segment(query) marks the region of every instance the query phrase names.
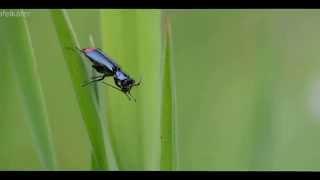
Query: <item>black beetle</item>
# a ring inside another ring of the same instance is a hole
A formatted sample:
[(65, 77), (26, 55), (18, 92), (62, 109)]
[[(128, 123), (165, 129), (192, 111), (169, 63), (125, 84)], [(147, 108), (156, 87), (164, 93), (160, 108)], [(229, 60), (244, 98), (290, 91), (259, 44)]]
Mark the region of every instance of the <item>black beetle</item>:
[(85, 86), (91, 83), (103, 80), (106, 77), (110, 77), (112, 76), (117, 87), (114, 86), (110, 84), (103, 82), (103, 83), (116, 89), (124, 93), (129, 99), (133, 98), (135, 102), (136, 101), (134, 97), (132, 96), (130, 92), (132, 88), (132, 87), (140, 85), (141, 81), (137, 82), (124, 72), (120, 67), (120, 66), (113, 61), (106, 55), (105, 55), (101, 49), (97, 48), (85, 48), (81, 49), (77, 48), (80, 52), (84, 54), (92, 63), (92, 66), (97, 72), (102, 74), (102, 75), (95, 77), (90, 81), (84, 84), (83, 86)]

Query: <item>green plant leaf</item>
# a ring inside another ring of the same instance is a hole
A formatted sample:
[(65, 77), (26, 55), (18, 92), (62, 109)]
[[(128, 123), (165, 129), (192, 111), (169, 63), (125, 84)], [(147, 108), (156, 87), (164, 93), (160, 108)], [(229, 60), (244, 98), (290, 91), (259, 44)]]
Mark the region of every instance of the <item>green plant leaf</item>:
[(161, 170), (174, 170), (176, 164), (175, 159), (176, 161), (176, 139), (175, 141), (176, 136), (175, 131), (176, 115), (175, 88), (174, 67), (172, 56), (172, 45), (171, 30), (171, 26), (168, 16), (165, 20), (164, 45), (165, 45), (164, 50), (164, 56), (161, 68), (162, 81), (162, 93), (161, 98), (162, 96), (161, 109), (161, 166), (160, 164)]
[(8, 44), (4, 47), (6, 54), (4, 60), (9, 62), (15, 77), (20, 93), (27, 119), (32, 131), (33, 140), (39, 155), (40, 160), (46, 170), (54, 170), (56, 167), (56, 161), (52, 138), (51, 137), (51, 132), (48, 121), (48, 114), (46, 108), (44, 97), (41, 87), (40, 79), (38, 74), (36, 61), (33, 50), (31, 39), (25, 17), (16, 17), (11, 19), (3, 19), (2, 22), (2, 40), (7, 40)]
[[(160, 79), (161, 43), (161, 15), (160, 10), (104, 10), (101, 17), (103, 50), (121, 66), (122, 70), (129, 74), (133, 78), (138, 82), (142, 77), (142, 85), (132, 88), (132, 93), (138, 102), (131, 101), (122, 93), (111, 88), (107, 88), (107, 107), (109, 128), (113, 146), (120, 170), (159, 170), (160, 161)], [(113, 83), (111, 78), (110, 83)]]
[(82, 84), (89, 79), (86, 71), (84, 62), (81, 58), (80, 53), (81, 52), (77, 53), (69, 49), (72, 48), (79, 47), (79, 44), (77, 40), (70, 21), (68, 17), (67, 12), (63, 10), (52, 10), (51, 14), (62, 50), (68, 67), (73, 84), (73, 86), (79, 106), (89, 137), (91, 143), (93, 155), (91, 156), (95, 156), (96, 162), (95, 167), (100, 170), (104, 170), (108, 169), (108, 163), (106, 155), (104, 142), (103, 129), (101, 122), (101, 116), (98, 109), (97, 103), (95, 99), (94, 94), (90, 86), (82, 87)]
[[(105, 89), (104, 88), (103, 86), (98, 86), (97, 83), (93, 84), (94, 88), (94, 92), (96, 99), (103, 121), (102, 120), (103, 127), (107, 127), (107, 124), (103, 123), (107, 121), (106, 112), (106, 108), (105, 101), (100, 101), (104, 99), (105, 99), (105, 94), (103, 93)], [(111, 170), (118, 170), (118, 168), (115, 156), (113, 150), (112, 145), (111, 147), (110, 141), (106, 141), (106, 152), (108, 159), (110, 167), (108, 168)], [(96, 159), (95, 158), (92, 153), (91, 157), (92, 159), (92, 168), (95, 169), (97, 165)], [(97, 47), (94, 42), (93, 37), (91, 34), (89, 37), (89, 42), (90, 40), (91, 47)], [(105, 132), (104, 136), (107, 140), (111, 139), (109, 137), (109, 133), (106, 131), (102, 131)], [(97, 76), (96, 70), (92, 68), (91, 75), (93, 76)]]

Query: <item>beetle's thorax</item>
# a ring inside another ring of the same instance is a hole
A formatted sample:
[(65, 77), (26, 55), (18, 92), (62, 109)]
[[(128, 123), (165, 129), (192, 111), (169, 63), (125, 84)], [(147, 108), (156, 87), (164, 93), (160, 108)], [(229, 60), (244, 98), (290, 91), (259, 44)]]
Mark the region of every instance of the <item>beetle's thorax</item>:
[(122, 71), (120, 70), (119, 70), (115, 72), (114, 76), (115, 84), (124, 92), (128, 92), (130, 91), (132, 87), (135, 82), (135, 81)]
[(130, 79), (130, 77), (125, 73), (121, 70), (119, 69), (120, 70), (116, 70), (115, 74), (114, 72), (114, 77), (119, 80), (121, 81), (126, 79)]

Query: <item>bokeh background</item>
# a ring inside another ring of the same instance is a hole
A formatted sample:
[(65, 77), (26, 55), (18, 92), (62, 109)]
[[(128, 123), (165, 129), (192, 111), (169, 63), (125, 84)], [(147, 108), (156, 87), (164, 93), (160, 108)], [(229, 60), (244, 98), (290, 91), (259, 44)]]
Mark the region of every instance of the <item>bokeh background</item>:
[[(320, 10), (159, 10), (161, 16), (167, 16), (171, 19), (172, 33), (172, 52), (176, 78), (177, 120), (177, 170), (320, 170), (320, 50)], [(29, 26), (43, 92), (45, 98), (59, 170), (90, 170), (90, 144), (72, 88), (71, 82), (52, 21), (48, 10), (24, 10), (31, 13), (27, 18)], [(0, 169), (5, 170), (28, 170), (43, 169), (33, 145), (31, 130), (27, 122), (10, 64), (0, 59), (0, 82), (6, 82), (0, 84)], [(90, 46), (89, 35), (93, 35), (96, 46), (102, 46), (102, 40), (106, 24), (102, 26), (101, 13), (107, 16), (117, 16), (117, 13), (126, 13), (128, 17), (138, 11), (151, 16), (156, 12), (152, 10), (67, 10), (81, 45), (85, 47)], [(128, 144), (115, 146), (116, 150), (123, 148), (120, 160), (122, 169), (127, 170), (144, 170), (139, 154), (129, 154), (142, 144)], [(116, 122), (120, 121), (113, 117), (108, 118), (112, 125), (117, 127), (117, 142), (121, 142), (122, 134), (132, 130), (130, 135), (134, 138), (130, 143), (139, 143), (147, 134), (142, 134), (131, 126), (120, 128)], [(110, 99), (119, 106), (128, 100), (120, 95)], [(126, 69), (138, 78), (143, 69), (138, 70)], [(125, 30), (129, 33), (134, 30), (128, 21)], [(124, 114), (131, 113), (130, 109), (122, 109)], [(136, 99), (142, 98), (145, 94), (138, 94)], [(132, 43), (139, 42), (139, 38), (134, 38)], [(150, 33), (147, 29), (140, 34)], [(4, 18), (0, 16), (0, 26)], [(134, 45), (128, 44), (129, 50)], [(149, 68), (146, 63), (143, 68)], [(2, 41), (3, 44), (11, 43)]]

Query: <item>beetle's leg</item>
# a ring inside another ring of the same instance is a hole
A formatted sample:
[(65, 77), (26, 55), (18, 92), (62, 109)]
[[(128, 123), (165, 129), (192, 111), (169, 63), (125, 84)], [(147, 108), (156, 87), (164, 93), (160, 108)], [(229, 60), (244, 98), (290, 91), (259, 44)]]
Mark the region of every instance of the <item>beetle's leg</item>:
[[(122, 90), (108, 83), (104, 82), (101, 82), (115, 89), (121, 91), (119, 92), (124, 92)], [(131, 100), (130, 96), (126, 93), (125, 94), (128, 98), (130, 100), (131, 102)], [(133, 97), (134, 101), (137, 101), (134, 99)]]
[(131, 100), (131, 99), (129, 95), (127, 94), (126, 95), (128, 98), (130, 102)]
[(100, 78), (104, 76), (105, 75), (99, 75), (97, 76), (93, 76), (92, 79)]
[(106, 77), (104, 74), (103, 76), (97, 79), (95, 79), (84, 84), (81, 86), (86, 86), (94, 82), (100, 81), (104, 79)]
[[(108, 83), (104, 82), (102, 82), (102, 83), (111, 87), (121, 92), (123, 92), (121, 89)], [(136, 99), (132, 96), (130, 92), (129, 93), (125, 93), (126, 97), (127, 96), (130, 101), (131, 101), (131, 97), (136, 103)]]
[(136, 101), (136, 100), (130, 92), (130, 90), (128, 93), (130, 96), (134, 101), (135, 103)]
[[(119, 92), (124, 92), (122, 90), (108, 83), (104, 82), (101, 82), (115, 89), (121, 91)], [(136, 103), (136, 99), (130, 94), (130, 91), (129, 93), (125, 93), (125, 94), (131, 102), (131, 98), (133, 98)]]
[(119, 87), (121, 87), (121, 85), (120, 81), (116, 78), (114, 76), (114, 83)]
[(101, 82), (115, 89), (120, 91), (121, 93), (122, 91), (122, 90), (108, 83), (104, 82)]
[(102, 79), (95, 79), (91, 81), (89, 81), (87, 82), (82, 85), (83, 87), (88, 85), (97, 81), (100, 81)]

